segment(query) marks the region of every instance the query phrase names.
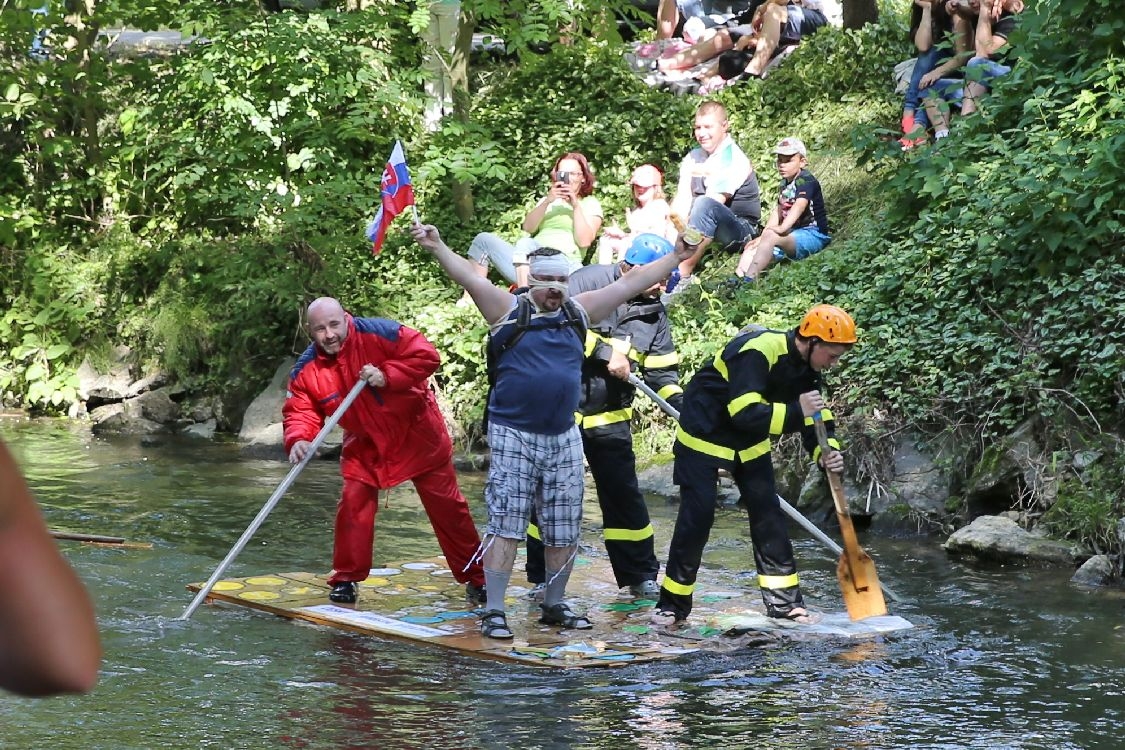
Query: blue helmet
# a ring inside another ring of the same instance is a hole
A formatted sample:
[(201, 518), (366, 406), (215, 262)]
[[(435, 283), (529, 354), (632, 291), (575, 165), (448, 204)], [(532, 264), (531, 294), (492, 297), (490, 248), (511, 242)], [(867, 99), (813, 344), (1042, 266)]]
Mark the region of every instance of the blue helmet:
[(674, 248), (671, 242), (665, 238), (651, 233), (641, 233), (634, 238), (624, 257), (624, 262), (634, 266), (644, 265), (655, 261), (672, 252)]

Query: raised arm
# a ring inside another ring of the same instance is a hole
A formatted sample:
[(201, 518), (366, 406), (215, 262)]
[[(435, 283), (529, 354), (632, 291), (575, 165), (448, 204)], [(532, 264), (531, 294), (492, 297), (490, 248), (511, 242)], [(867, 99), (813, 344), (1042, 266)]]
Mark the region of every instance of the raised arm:
[(620, 304), (635, 297), (653, 285), (667, 278), (676, 266), (694, 253), (694, 249), (684, 245), (682, 238), (676, 242), (675, 251), (658, 260), (636, 268), (608, 286), (576, 295), (575, 298), (587, 312), (591, 323), (596, 323), (610, 315)]
[(35, 501), (7, 448), (0, 443), (0, 687), (28, 696), (39, 696), (90, 691), (96, 682), (101, 658), (101, 649), (94, 610), (89, 596), (78, 576), (59, 552), (45, 525)]
[(931, 4), (930, 0), (914, 0), (914, 5), (920, 9), (920, 20), (913, 39), (916, 49), (921, 52), (928, 51), (933, 45)]
[(975, 54), (979, 57), (989, 57), (997, 52), (1007, 41), (1005, 36), (993, 33), (993, 22), (999, 18), (1003, 5), (1001, 0), (994, 0), (991, 5), (986, 0), (982, 5), (977, 20), (974, 38)]
[(411, 233), (420, 246), (432, 254), (449, 277), (467, 291), (487, 322), (494, 323), (506, 316), (514, 304), (514, 296), (508, 292), (495, 286), (485, 278), (478, 274), (469, 260), (450, 249), (441, 238), (438, 229), (432, 225), (414, 224), (411, 228)]

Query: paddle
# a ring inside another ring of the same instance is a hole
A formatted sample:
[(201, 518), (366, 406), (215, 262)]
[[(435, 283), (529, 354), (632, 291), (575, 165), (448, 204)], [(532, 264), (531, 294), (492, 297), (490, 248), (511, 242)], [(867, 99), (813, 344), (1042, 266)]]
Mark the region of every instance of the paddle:
[[(826, 471), (841, 531), (843, 550), (837, 566), (837, 575), (849, 617), (854, 621), (887, 614), (887, 610), (873, 561), (859, 546), (847, 505), (842, 480), (838, 473)], [(813, 416), (814, 427), (823, 456), (833, 449), (828, 443), (827, 433), (821, 411)]]
[[(837, 555), (843, 554), (844, 550), (782, 497), (777, 495), (780, 506), (784, 513), (801, 526), (831, 551)], [(666, 413), (678, 421), (680, 413), (654, 391), (635, 374), (631, 373), (628, 381), (644, 393)], [(901, 598), (885, 586), (881, 586), (882, 590), (895, 601), (901, 601)]]
[(265, 504), (240, 538), (195, 597), (177, 620), (187, 620), (206, 597), (228, 567), (242, 550), (259, 528), (305, 466), (309, 462), (332, 429), (358, 396), (367, 382), (361, 378), (356, 383), (341, 404), (327, 420), (319, 433), (312, 442), (303, 459), (293, 467)]

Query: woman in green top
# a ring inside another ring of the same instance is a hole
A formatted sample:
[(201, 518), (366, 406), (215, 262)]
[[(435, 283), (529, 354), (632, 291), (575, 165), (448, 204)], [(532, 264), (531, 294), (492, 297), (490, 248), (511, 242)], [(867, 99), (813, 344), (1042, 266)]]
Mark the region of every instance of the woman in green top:
[(571, 261), (572, 271), (582, 266), (583, 252), (594, 242), (602, 223), (602, 207), (592, 194), (595, 180), (586, 157), (578, 152), (568, 152), (557, 159), (549, 175), (550, 183), (546, 194), (537, 202), (524, 219), (523, 230), (528, 234), (513, 245), (494, 234), (482, 233), (475, 237), (468, 250), (469, 257), (476, 261), (479, 274), (486, 277), (490, 262), (509, 282), (526, 287), (528, 268), (527, 254), (541, 246), (559, 250)]

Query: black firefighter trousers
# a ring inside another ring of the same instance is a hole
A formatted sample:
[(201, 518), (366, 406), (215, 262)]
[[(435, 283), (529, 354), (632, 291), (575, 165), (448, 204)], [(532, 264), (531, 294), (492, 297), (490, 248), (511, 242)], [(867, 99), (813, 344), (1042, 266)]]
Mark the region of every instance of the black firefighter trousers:
[[(692, 598), (704, 548), (713, 525), (718, 497), (717, 487), (719, 467), (714, 459), (678, 444), (674, 468), (674, 481), (680, 486), (681, 502), (671, 543), (657, 611), (673, 612), (677, 620), (687, 618), (692, 608)], [(768, 453), (745, 463), (736, 463), (732, 474), (743, 504), (747, 506), (754, 556), (762, 594), (769, 616), (783, 617), (792, 609), (803, 605), (787, 523), (777, 498), (771, 457)]]

